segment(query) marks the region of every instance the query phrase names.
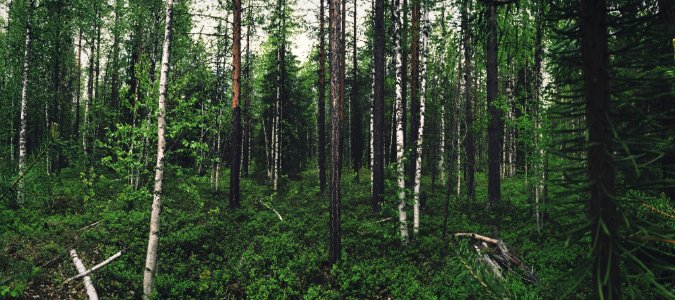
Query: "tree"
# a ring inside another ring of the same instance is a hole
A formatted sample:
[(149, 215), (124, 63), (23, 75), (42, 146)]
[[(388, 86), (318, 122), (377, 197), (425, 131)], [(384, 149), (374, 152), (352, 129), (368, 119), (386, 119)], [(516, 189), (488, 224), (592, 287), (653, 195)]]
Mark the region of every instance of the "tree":
[(384, 12), (384, 0), (375, 0), (374, 40), (374, 76), (373, 119), (373, 147), (374, 151), (373, 158), (373, 187), (372, 204), (374, 213), (379, 211), (379, 205), (383, 202), (384, 190), (384, 137), (385, 133), (384, 128), (384, 99), (385, 59), (384, 55), (385, 47)]
[(351, 140), (351, 151), (352, 165), (356, 175), (356, 180), (359, 181), (359, 170), (362, 164), (363, 148), (362, 122), (361, 107), (358, 90), (358, 73), (357, 50), (357, 1), (354, 0), (353, 21), (353, 50), (352, 59), (353, 61), (352, 72), (351, 103), (350, 108), (351, 116), (350, 120), (351, 124), (350, 126), (351, 132), (350, 136)]
[(27, 135), (27, 110), (29, 77), (30, 65), (30, 57), (32, 41), (32, 16), (35, 5), (35, 0), (29, 0), (28, 5), (28, 11), (26, 23), (23, 64), (22, 86), (20, 110), (20, 128), (19, 137), (18, 176), (17, 189), (18, 191), (16, 204), (12, 206), (18, 207), (22, 205), (25, 199), (24, 190), (24, 177), (26, 174), (26, 163), (27, 153), (26, 149)]
[(340, 259), (341, 239), (340, 214), (340, 205), (341, 155), (340, 147), (341, 145), (341, 136), (343, 105), (341, 102), (341, 71), (341, 65), (340, 42), (342, 30), (341, 25), (341, 21), (342, 15), (339, 1), (331, 1), (329, 6), (331, 26), (329, 41), (330, 40), (331, 69), (330, 76), (331, 110), (331, 173), (330, 196), (330, 219), (329, 264), (333, 265)]
[[(399, 202), (398, 209), (399, 215), (401, 242), (407, 243), (409, 234), (408, 229), (406, 209), (405, 174), (404, 145), (403, 146), (404, 135), (403, 131), (402, 90), (402, 82), (401, 78), (403, 70), (400, 38), (401, 34), (401, 22), (399, 4), (399, 0), (394, 0), (392, 4), (393, 20), (394, 24), (393, 37), (394, 51), (396, 66), (396, 74), (395, 109), (396, 139), (397, 178)], [(414, 141), (411, 138), (410, 142)]]
[(469, 25), (469, 15), (468, 0), (462, 0), (461, 11), (461, 19), (462, 41), (464, 50), (465, 64), (464, 70), (465, 96), (466, 139), (465, 143), (466, 167), (467, 200), (471, 204), (475, 199), (475, 159), (474, 138), (473, 119), (471, 85), (472, 81), (472, 66), (471, 68), (472, 54), (471, 39)]
[[(487, 103), (489, 115), (488, 136), (488, 208), (493, 209), (499, 204), (500, 198), (500, 156), (502, 137), (502, 118), (500, 109), (497, 102), (498, 98), (498, 66), (497, 55), (498, 51), (497, 47), (497, 3), (495, 2), (488, 4), (488, 30), (487, 53)], [(497, 221), (493, 220), (493, 226), (497, 226)]]
[(616, 237), (618, 233), (617, 226), (619, 218), (614, 197), (615, 174), (612, 159), (612, 124), (610, 112), (611, 108), (609, 88), (609, 58), (608, 43), (607, 10), (605, 0), (590, 0), (580, 2), (579, 11), (579, 27), (581, 35), (581, 44), (583, 83), (584, 96), (586, 107), (586, 123), (588, 127), (588, 148), (587, 152), (588, 174), (590, 189), (590, 199), (588, 203), (589, 215), (591, 221), (592, 249), (594, 259), (593, 270), (593, 283), (599, 298), (616, 299), (621, 297), (620, 291), (621, 285), (619, 274), (620, 258), (617, 250)]
[(422, 37), (420, 53), (420, 72), (421, 80), (420, 87), (419, 116), (419, 125), (416, 143), (416, 150), (417, 154), (415, 157), (415, 171), (413, 191), (414, 198), (413, 211), (413, 232), (416, 236), (419, 232), (420, 214), (420, 193), (422, 170), (422, 154), (424, 130), (425, 108), (427, 79), (426, 81), (427, 72), (426, 63), (427, 57), (426, 53), (427, 49), (428, 32), (426, 16), (428, 15), (426, 9), (422, 21), (424, 24), (424, 29), (422, 32)]
[(231, 145), (231, 158), (230, 163), (231, 167), (230, 178), (230, 194), (229, 192), (230, 207), (237, 208), (240, 206), (240, 198), (239, 183), (240, 179), (241, 143), (242, 136), (241, 119), (241, 108), (239, 104), (240, 92), (241, 56), (241, 0), (233, 0), (233, 86), (232, 109), (232, 122)]
[(161, 65), (157, 119), (157, 156), (155, 172), (152, 208), (150, 224), (150, 229), (144, 274), (143, 287), (143, 299), (149, 299), (152, 294), (154, 286), (154, 277), (157, 270), (157, 260), (159, 236), (159, 221), (161, 206), (161, 200), (165, 158), (164, 154), (166, 143), (165, 139), (166, 121), (166, 106), (168, 86), (168, 75), (170, 64), (170, 50), (172, 34), (173, 0), (167, 0), (166, 5), (164, 35)]
[(325, 93), (326, 86), (325, 73), (325, 62), (326, 56), (325, 51), (324, 14), (325, 10), (324, 5), (324, 0), (319, 0), (320, 2), (319, 23), (319, 42), (320, 46), (319, 63), (319, 80), (318, 111), (317, 124), (318, 122), (318, 157), (317, 155), (318, 162), (320, 189), (322, 193), (325, 189), (326, 183), (325, 157), (326, 155), (325, 151), (326, 147), (325, 110)]

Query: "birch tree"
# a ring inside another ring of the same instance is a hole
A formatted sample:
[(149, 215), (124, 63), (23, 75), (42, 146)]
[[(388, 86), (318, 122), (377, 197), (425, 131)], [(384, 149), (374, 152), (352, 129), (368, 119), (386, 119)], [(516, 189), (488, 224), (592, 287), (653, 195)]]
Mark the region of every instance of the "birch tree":
[(25, 200), (24, 179), (26, 172), (26, 166), (27, 152), (26, 148), (27, 136), (27, 111), (28, 93), (30, 62), (30, 57), (32, 41), (32, 17), (35, 5), (35, 0), (30, 0), (28, 3), (28, 11), (26, 25), (24, 49), (23, 65), (22, 86), (19, 121), (20, 121), (19, 142), (18, 171), (17, 194), (16, 205), (12, 205), (18, 207), (23, 205)]
[(395, 121), (396, 125), (396, 148), (397, 170), (397, 176), (399, 203), (398, 207), (399, 215), (401, 241), (406, 244), (408, 240), (408, 228), (406, 210), (405, 173), (405, 168), (404, 147), (403, 143), (404, 137), (403, 127), (402, 94), (402, 80), (401, 76), (403, 71), (401, 45), (400, 37), (401, 35), (401, 20), (400, 15), (399, 0), (392, 1), (392, 7), (394, 27), (393, 36), (394, 51), (396, 66), (396, 82), (395, 101), (396, 109), (395, 111), (396, 117)]
[(413, 192), (413, 232), (416, 236), (419, 232), (420, 206), (420, 190), (422, 170), (422, 156), (424, 127), (425, 109), (426, 93), (426, 77), (427, 43), (428, 37), (427, 12), (426, 9), (422, 21), (424, 24), (424, 28), (422, 31), (422, 36), (420, 54), (420, 71), (421, 81), (420, 85), (419, 118), (419, 122), (418, 137), (416, 141), (416, 150), (417, 154), (415, 157), (416, 162), (415, 167), (414, 185)]
[(164, 171), (166, 140), (165, 142), (166, 118), (166, 107), (168, 84), (168, 76), (170, 64), (170, 50), (172, 34), (173, 0), (167, 0), (166, 4), (164, 37), (162, 51), (161, 70), (160, 77), (157, 119), (157, 134), (158, 138), (157, 147), (157, 157), (155, 171), (153, 197), (150, 226), (149, 238), (144, 272), (143, 289), (143, 299), (149, 299), (152, 294), (154, 286), (154, 279), (157, 269), (157, 263), (159, 236), (159, 227), (161, 204), (162, 187)]

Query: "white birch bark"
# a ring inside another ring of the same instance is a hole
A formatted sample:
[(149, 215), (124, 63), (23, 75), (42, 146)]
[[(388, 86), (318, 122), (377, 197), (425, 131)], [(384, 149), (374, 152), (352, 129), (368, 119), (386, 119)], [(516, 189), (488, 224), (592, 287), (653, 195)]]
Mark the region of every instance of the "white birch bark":
[(20, 120), (19, 143), (18, 171), (19, 180), (17, 183), (17, 206), (21, 206), (24, 202), (25, 198), (24, 191), (24, 178), (26, 171), (26, 163), (27, 153), (26, 148), (27, 118), (27, 107), (29, 64), (29, 59), (30, 49), (32, 42), (31, 36), (32, 26), (32, 9), (34, 6), (34, 0), (29, 1), (29, 13), (26, 26), (24, 58), (23, 63), (23, 69), (22, 88), (20, 110)]
[(163, 44), (159, 90), (158, 119), (158, 131), (157, 158), (155, 171), (155, 177), (149, 237), (143, 283), (143, 298), (148, 300), (151, 295), (154, 287), (154, 279), (157, 269), (157, 253), (159, 238), (159, 222), (161, 206), (161, 198), (164, 166), (165, 134), (166, 121), (165, 117), (166, 111), (167, 86), (169, 67), (172, 20), (173, 10), (173, 0), (166, 0), (165, 31)]
[(401, 40), (400, 42), (401, 31), (400, 0), (393, 0), (393, 4), (394, 34), (393, 33), (396, 71), (395, 109), (396, 119), (396, 146), (397, 168), (397, 178), (399, 198), (399, 217), (401, 241), (406, 244), (409, 237), (406, 210), (405, 175), (404, 149), (403, 146), (404, 134), (403, 129), (402, 92), (402, 78), (403, 68), (402, 63)]
[[(94, 286), (89, 276), (83, 276), (83, 280), (85, 289), (89, 299), (92, 300), (98, 300), (98, 296)], [(79, 274), (83, 274), (83, 273), (87, 272), (86, 268), (77, 255), (76, 251), (73, 248), (70, 252), (70, 255), (77, 270)]]
[(428, 33), (427, 19), (427, 12), (425, 11), (422, 19), (423, 25), (420, 56), (420, 74), (421, 78), (420, 89), (420, 114), (418, 134), (416, 149), (417, 153), (416, 158), (416, 164), (414, 180), (413, 195), (413, 232), (416, 236), (419, 232), (420, 206), (421, 170), (422, 172), (422, 157), (424, 128), (425, 112), (426, 90), (426, 71), (427, 53), (426, 53)]

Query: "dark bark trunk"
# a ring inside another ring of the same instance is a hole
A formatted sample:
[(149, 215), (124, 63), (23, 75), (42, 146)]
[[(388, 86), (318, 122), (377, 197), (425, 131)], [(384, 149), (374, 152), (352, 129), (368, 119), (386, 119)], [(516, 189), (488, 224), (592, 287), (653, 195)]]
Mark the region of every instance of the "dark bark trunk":
[(374, 146), (373, 175), (373, 191), (372, 204), (374, 212), (379, 212), (380, 205), (383, 201), (384, 191), (384, 138), (385, 134), (384, 129), (384, 78), (385, 62), (384, 53), (385, 49), (384, 10), (384, 0), (375, 0), (375, 11), (374, 64), (375, 69), (374, 80), (374, 88), (373, 139)]
[(353, 18), (353, 55), (352, 59), (353, 67), (351, 94), (351, 103), (350, 108), (351, 116), (350, 120), (351, 124), (351, 156), (353, 168), (356, 174), (356, 180), (359, 181), (359, 171), (362, 163), (363, 149), (362, 122), (362, 114), (360, 102), (358, 96), (358, 73), (356, 33), (357, 33), (357, 6), (355, 1), (354, 5)]
[(471, 44), (469, 27), (469, 20), (467, 4), (467, 0), (462, 1), (462, 12), (461, 28), (463, 37), (462, 40), (464, 48), (465, 64), (464, 72), (465, 84), (465, 104), (466, 126), (466, 137), (465, 146), (466, 164), (465, 162), (466, 172), (467, 196), (468, 203), (472, 203), (475, 198), (475, 152), (474, 145), (473, 122), (473, 113), (471, 87), (472, 80), (471, 61), (472, 57), (471, 50)]
[(325, 105), (325, 93), (326, 88), (325, 71), (325, 46), (324, 15), (325, 8), (324, 7), (324, 0), (320, 0), (320, 20), (319, 37), (320, 41), (319, 72), (319, 83), (318, 108), (318, 116), (317, 120), (318, 130), (318, 162), (319, 172), (320, 190), (323, 194), (325, 190), (326, 184), (326, 169), (325, 162), (326, 152)]
[(246, 20), (247, 24), (246, 43), (245, 76), (243, 99), (244, 100), (243, 119), (244, 125), (243, 129), (242, 162), (242, 171), (243, 175), (249, 175), (249, 168), (251, 145), (251, 114), (250, 109), (252, 90), (251, 79), (252, 81), (251, 72), (250, 43), (252, 19), (252, 9), (251, 1), (249, 0), (247, 11), (247, 16)]
[[(488, 133), (488, 207), (492, 210), (492, 214), (498, 213), (494, 208), (499, 204), (500, 198), (500, 160), (502, 136), (501, 116), (501, 112), (497, 105), (498, 90), (497, 47), (497, 6), (495, 4), (488, 6), (488, 24), (489, 28), (487, 46), (487, 103), (489, 116)], [(497, 226), (498, 224), (496, 216), (492, 225)]]
[(240, 181), (241, 145), (242, 132), (241, 123), (240, 90), (241, 60), (241, 0), (233, 0), (233, 80), (232, 115), (231, 153), (230, 162), (231, 168), (230, 177), (229, 206), (232, 208), (238, 208), (240, 205), (240, 189), (239, 185)]
[(607, 11), (605, 0), (589, 0), (580, 2), (580, 17), (579, 21), (581, 40), (582, 65), (586, 111), (586, 121), (588, 129), (588, 172), (590, 188), (590, 199), (588, 203), (589, 215), (591, 222), (592, 250), (594, 262), (593, 271), (593, 279), (598, 298), (615, 299), (620, 298), (621, 281), (619, 272), (620, 258), (618, 254), (617, 236), (618, 232), (617, 227), (618, 220), (617, 207), (614, 199), (615, 177), (612, 159), (612, 138), (611, 109), (609, 89), (609, 65), (608, 42)]
[(414, 173), (416, 169), (417, 143), (419, 127), (420, 111), (419, 88), (419, 57), (420, 27), (420, 0), (412, 0), (412, 26), (411, 46), (410, 50), (411, 54), (411, 69), (410, 86), (411, 90), (410, 107), (410, 124), (409, 137), (406, 145), (410, 145), (410, 154), (408, 158), (407, 187), (412, 188)]
[(341, 91), (341, 41), (341, 32), (342, 16), (340, 4), (337, 0), (330, 1), (330, 11), (331, 25), (330, 36), (331, 64), (330, 81), (331, 103), (332, 110), (331, 117), (331, 159), (332, 168), (331, 173), (330, 196), (330, 220), (329, 229), (330, 233), (329, 250), (329, 264), (333, 265), (340, 259), (341, 239), (340, 216), (340, 188), (341, 170), (340, 166), (341, 158), (340, 144), (341, 146), (342, 111), (343, 107)]

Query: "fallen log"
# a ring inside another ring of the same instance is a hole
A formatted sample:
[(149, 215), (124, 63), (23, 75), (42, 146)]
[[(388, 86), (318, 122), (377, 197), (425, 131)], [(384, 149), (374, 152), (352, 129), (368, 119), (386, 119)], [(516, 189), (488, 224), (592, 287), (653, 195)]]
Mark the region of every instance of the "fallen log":
[[(98, 300), (98, 295), (89, 276), (83, 276), (83, 280), (86, 292), (90, 300)], [(86, 268), (77, 255), (77, 253), (73, 248), (70, 252), (70, 255), (76, 268), (79, 273), (86, 273)]]
[(501, 240), (473, 233), (455, 233), (453, 237), (466, 237), (474, 239), (481, 242), (473, 245), (474, 248), (478, 253), (484, 263), (489, 266), (497, 278), (501, 279), (503, 278), (502, 271), (504, 269), (515, 273), (524, 280), (530, 283), (536, 283), (538, 279), (536, 277), (532, 268), (522, 263), (518, 257), (509, 251), (509, 250), (505, 243)]
[(123, 251), (118, 252), (102, 262), (96, 265), (90, 269), (83, 272), (78, 269), (79, 274), (70, 278), (63, 282), (63, 284), (65, 284), (73, 280), (75, 280), (86, 276), (100, 268), (106, 265), (115, 259), (121, 256), (122, 252)]

